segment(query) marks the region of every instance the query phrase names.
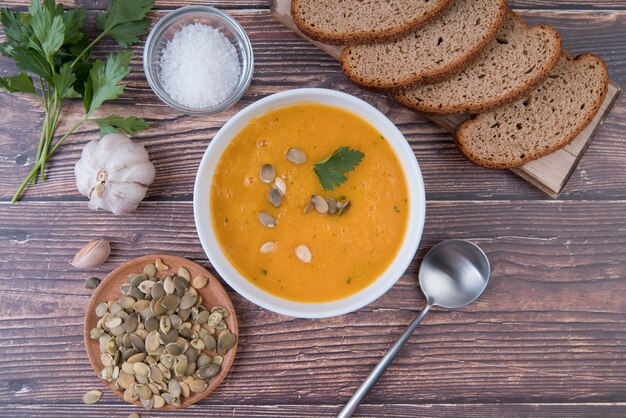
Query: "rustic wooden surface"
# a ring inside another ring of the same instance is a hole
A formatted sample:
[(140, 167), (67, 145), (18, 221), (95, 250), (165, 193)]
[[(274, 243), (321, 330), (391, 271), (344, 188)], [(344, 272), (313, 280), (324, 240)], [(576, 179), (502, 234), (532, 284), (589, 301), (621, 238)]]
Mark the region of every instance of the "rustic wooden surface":
[[(427, 249), (445, 238), (471, 238), (489, 254), (494, 272), (486, 294), (470, 307), (454, 311), (434, 309), (359, 410), (357, 416), (430, 417), (580, 416), (621, 417), (626, 415), (626, 151), (626, 99), (622, 95), (557, 202), (509, 172), (481, 169), (465, 161), (455, 150), (448, 132), (376, 94), (357, 89), (343, 77), (337, 62), (273, 20), (263, 0), (224, 0), (213, 2), (238, 18), (252, 38), (256, 61), (255, 77), (248, 93), (236, 107), (212, 118), (182, 116), (163, 106), (149, 90), (140, 67), (140, 47), (136, 48), (128, 94), (106, 109), (145, 115), (154, 127), (138, 137), (157, 166), (157, 179), (137, 212), (121, 217), (89, 210), (74, 185), (73, 166), (85, 142), (98, 134), (91, 125), (72, 137), (53, 158), (46, 183), (29, 189), (22, 204), (10, 205), (7, 201), (33, 162), (42, 114), (30, 99), (0, 92), (0, 417), (125, 417), (132, 412), (158, 417), (200, 416), (329, 417), (336, 413), (425, 301), (417, 287), (417, 268)], [(87, 359), (82, 338), (82, 324), (90, 293), (82, 285), (87, 275), (104, 275), (124, 262), (140, 255), (160, 252), (188, 257), (213, 271), (196, 237), (191, 200), (195, 171), (208, 142), (223, 123), (238, 110), (269, 93), (304, 86), (333, 88), (351, 93), (379, 106), (405, 133), (422, 167), (427, 193), (427, 221), (421, 248), (406, 274), (386, 295), (358, 312), (324, 320), (297, 320), (265, 311), (228, 290), (238, 313), (241, 334), (236, 361), (224, 382), (209, 397), (185, 411), (143, 412), (106, 392), (99, 404), (87, 406), (80, 401), (84, 392), (101, 386)], [(545, 0), (510, 1), (510, 5), (531, 21), (553, 23), (563, 34), (565, 47), (573, 53), (592, 51), (606, 59), (612, 79), (626, 85), (626, 4), (621, 0), (552, 2)], [(84, 242), (102, 236), (112, 241), (112, 257), (97, 272), (75, 270), (68, 263)], [(157, 17), (186, 1), (158, 1)], [(106, 1), (76, 1), (94, 10), (103, 7)], [(0, 6), (26, 6), (26, 0), (0, 1)], [(1, 58), (0, 73), (10, 74), (14, 67)], [(108, 41), (97, 48), (98, 55), (112, 49)], [(66, 112), (62, 126), (72, 124), (72, 116)]]

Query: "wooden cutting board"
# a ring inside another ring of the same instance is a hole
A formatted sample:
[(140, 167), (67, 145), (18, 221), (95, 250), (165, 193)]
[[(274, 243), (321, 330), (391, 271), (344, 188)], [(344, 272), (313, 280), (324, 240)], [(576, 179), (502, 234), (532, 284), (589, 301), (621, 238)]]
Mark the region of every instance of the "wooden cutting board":
[[(609, 113), (621, 91), (621, 86), (610, 80), (606, 98), (600, 110), (590, 125), (578, 135), (576, 139), (564, 148), (541, 158), (530, 162), (512, 171), (538, 188), (554, 198), (558, 196), (571, 176), (579, 161), (591, 142), (597, 130)], [(286, 26), (336, 59), (340, 59), (341, 47), (326, 44), (312, 40), (300, 32), (291, 17), (290, 10), (291, 0), (270, 0), (270, 6), (274, 17)], [(459, 123), (467, 118), (467, 116), (454, 116), (442, 117), (428, 116), (428, 118), (450, 132), (454, 132)]]

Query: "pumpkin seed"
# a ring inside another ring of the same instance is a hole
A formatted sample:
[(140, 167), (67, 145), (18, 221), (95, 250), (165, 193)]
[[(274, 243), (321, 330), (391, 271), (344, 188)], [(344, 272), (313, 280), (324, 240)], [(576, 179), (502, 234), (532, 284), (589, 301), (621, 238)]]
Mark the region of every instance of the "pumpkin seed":
[(101, 328), (92, 328), (89, 333), (91, 339), (98, 339), (104, 334), (104, 330)]
[(268, 213), (261, 211), (258, 216), (259, 216), (259, 220), (263, 226), (270, 228), (274, 228), (277, 224), (276, 219)]
[(193, 380), (189, 385), (189, 388), (191, 392), (198, 393), (204, 392), (207, 388), (208, 387), (208, 383), (204, 380), (200, 379), (195, 379), (197, 380)]
[(174, 276), (173, 279), (172, 278), (175, 289), (183, 294), (184, 294), (187, 289), (189, 289), (189, 281), (184, 278), (181, 276)]
[(150, 373), (150, 369), (149, 366), (144, 363), (140, 362), (135, 362), (137, 363), (133, 363), (133, 369), (135, 373), (136, 376), (147, 377), (148, 377)]
[(212, 362), (214, 364), (221, 365), (223, 362), (223, 357), (221, 355), (217, 355), (213, 357)]
[(295, 164), (301, 164), (305, 162), (306, 162), (307, 158), (306, 154), (301, 150), (297, 148), (289, 148), (287, 151), (286, 155), (286, 159), (291, 162)]
[(118, 385), (122, 388), (127, 389), (132, 385), (134, 385), (136, 381), (134, 375), (126, 372), (122, 370), (119, 375), (117, 379), (117, 381)]
[(345, 213), (351, 206), (351, 202), (349, 201), (343, 201), (338, 203), (341, 203), (341, 207), (338, 209), (337, 214), (339, 216)]
[(303, 262), (306, 263), (310, 263), (312, 260), (312, 254), (310, 250), (306, 245), (302, 244), (303, 245), (298, 245), (295, 249), (295, 253), (298, 259)]
[(153, 398), (153, 407), (157, 409), (161, 408), (165, 405), (165, 401), (163, 397), (159, 395), (154, 395)]
[(162, 296), (164, 296), (166, 292), (165, 292), (163, 284), (163, 282), (155, 282), (155, 283), (152, 287), (151, 291), (151, 295), (152, 299), (157, 299)]
[(199, 313), (196, 318), (196, 322), (203, 324), (207, 323), (208, 319), (209, 319), (210, 313), (209, 311), (203, 311)]
[(155, 353), (159, 348), (160, 346), (160, 342), (159, 338), (160, 338), (158, 331), (155, 330), (150, 332), (146, 338), (145, 342), (146, 350), (149, 354)]
[(113, 328), (117, 327), (122, 324), (122, 319), (119, 317), (114, 316), (110, 316), (105, 322), (105, 326), (110, 329)]
[[(135, 354), (130, 355), (129, 357), (124, 360), (129, 363), (133, 364), (135, 363), (139, 363), (143, 362), (146, 358), (146, 353), (142, 352), (138, 352), (135, 348)], [(133, 370), (135, 370), (134, 367), (133, 365)], [(129, 352), (131, 351), (130, 349)]]
[(162, 258), (157, 258), (155, 264), (156, 269), (159, 271), (164, 271), (169, 270), (170, 267), (163, 263), (164, 262), (160, 259)]
[(129, 283), (131, 287), (137, 287), (144, 281), (148, 280), (148, 275), (144, 273), (140, 274), (136, 274), (130, 275)]
[(149, 317), (144, 321), (144, 325), (145, 329), (149, 332), (155, 331), (159, 329), (159, 320), (156, 319), (156, 317)]
[(100, 283), (100, 279), (96, 277), (90, 277), (85, 280), (84, 287), (87, 289), (95, 289)]
[(165, 348), (168, 353), (174, 356), (178, 356), (183, 353), (183, 348), (178, 344), (174, 342), (167, 344)]
[(269, 253), (275, 250), (277, 246), (275, 242), (269, 241), (267, 242), (265, 242), (260, 248), (260, 252), (264, 254)]
[(327, 201), (322, 196), (318, 195), (313, 195), (311, 198), (311, 202), (318, 213), (324, 214), (328, 213), (329, 209), (329, 205)]
[(192, 293), (188, 293), (180, 299), (180, 303), (179, 305), (180, 309), (186, 309), (190, 308), (195, 305), (195, 304), (197, 300), (197, 295), (191, 294)]
[(149, 294), (150, 293), (152, 288), (156, 283), (156, 282), (149, 280), (147, 280), (140, 283), (137, 288), (143, 293), (145, 294)]
[(189, 272), (186, 268), (181, 266), (178, 271), (177, 275), (184, 278), (188, 283), (191, 279), (191, 276)]
[(125, 320), (124, 325), (124, 332), (126, 333), (130, 333), (134, 332), (137, 328), (139, 323), (138, 320), (138, 315), (134, 312)]
[[(149, 277), (147, 278), (151, 278), (155, 277), (157, 270), (155, 265), (151, 263), (149, 264), (147, 264), (144, 268), (143, 273)], [(131, 285), (132, 287), (132, 282)]]
[(181, 389), (181, 395), (184, 397), (189, 397), (191, 393), (190, 389), (188, 384), (184, 382), (180, 382), (179, 384)]
[(165, 296), (161, 304), (165, 308), (167, 312), (169, 312), (173, 313), (175, 309), (179, 306), (180, 302), (180, 297), (174, 294), (170, 294)]
[(230, 314), (228, 309), (224, 307), (218, 306), (214, 306), (216, 307), (211, 308), (211, 313), (218, 312), (218, 310), (221, 314), (223, 319), (224, 318), (228, 318)]
[(172, 276), (167, 276), (169, 277), (166, 277), (163, 283), (163, 287), (166, 294), (172, 294), (174, 293), (176, 289), (174, 285), (173, 278)]
[(209, 326), (214, 327), (222, 320), (222, 313), (219, 311), (215, 311), (210, 314), (207, 323)]
[(135, 386), (137, 393), (141, 399), (151, 399), (153, 394), (151, 390), (147, 385), (141, 384), (136, 384)]
[(172, 396), (176, 398), (178, 398), (181, 394), (181, 388), (180, 383), (176, 380), (170, 380), (168, 386), (168, 393)]
[(277, 189), (279, 190), (282, 195), (284, 195), (286, 194), (287, 186), (283, 178), (279, 177), (278, 176), (275, 180), (274, 184)]
[(235, 345), (236, 339), (235, 335), (224, 329), (218, 336), (217, 343), (217, 352), (221, 355), (223, 355)]
[(275, 170), (273, 166), (269, 164), (265, 164), (260, 167), (259, 176), (261, 181), (266, 184), (270, 184), (274, 179), (275, 175)]
[(159, 325), (159, 329), (162, 334), (166, 334), (170, 332), (172, 326), (171, 323), (169, 316), (164, 315), (160, 317)]
[(273, 186), (270, 190), (268, 194), (268, 200), (273, 206), (277, 208), (281, 206), (282, 202), (282, 195), (280, 191), (277, 187)]
[(198, 376), (202, 378), (203, 379), (207, 380), (213, 377), (219, 373), (220, 367), (219, 365), (212, 363), (210, 363), (203, 367), (198, 370)]
[(90, 390), (83, 395), (82, 399), (84, 404), (93, 404), (99, 401), (103, 393), (98, 390)]
[(305, 207), (304, 207), (303, 213), (304, 211), (304, 214), (308, 214), (312, 209), (313, 211), (314, 206), (312, 202), (310, 200)]
[(129, 414), (127, 418), (141, 418), (139, 414), (137, 413), (133, 413)]
[(182, 376), (186, 373), (188, 365), (188, 361), (186, 357), (182, 357), (176, 362), (174, 370), (176, 376)]
[(329, 210), (328, 208), (328, 213), (332, 215), (336, 213), (337, 209), (337, 203), (335, 199), (331, 198), (327, 198), (326, 200), (328, 204)]
[(192, 280), (192, 284), (193, 288), (198, 289), (203, 288), (207, 285), (208, 281), (209, 280), (207, 276), (202, 275), (196, 277)]
[(161, 340), (163, 344), (168, 344), (176, 341), (179, 336), (179, 334), (177, 330), (172, 329), (166, 334), (161, 334)]
[(200, 369), (205, 366), (209, 364), (212, 364), (212, 358), (209, 356), (205, 354), (201, 354), (198, 358), (196, 362), (197, 368)]
[(95, 309), (95, 312), (98, 317), (101, 318), (108, 312), (108, 307), (107, 303), (103, 303), (105, 302), (98, 304)]
[(216, 338), (209, 334), (204, 337), (203, 340), (205, 347), (208, 351), (212, 351), (212, 352), (216, 351), (217, 347), (217, 343)]

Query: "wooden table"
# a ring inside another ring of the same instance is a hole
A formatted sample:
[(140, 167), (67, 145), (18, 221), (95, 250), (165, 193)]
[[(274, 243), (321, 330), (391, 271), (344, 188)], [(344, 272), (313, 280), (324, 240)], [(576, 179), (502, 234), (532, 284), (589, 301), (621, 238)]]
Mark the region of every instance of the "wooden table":
[[(265, 0), (225, 0), (212, 2), (238, 19), (250, 35), (255, 50), (256, 70), (250, 90), (236, 107), (212, 118), (179, 115), (160, 103), (147, 86), (141, 67), (141, 46), (136, 47), (127, 94), (105, 110), (143, 115), (153, 126), (139, 137), (157, 168), (157, 177), (139, 211), (124, 217), (90, 211), (74, 184), (73, 167), (85, 142), (98, 136), (94, 126), (86, 126), (65, 144), (49, 166), (47, 182), (28, 189), (23, 202), (11, 206), (9, 197), (33, 163), (43, 114), (32, 100), (21, 95), (0, 94), (0, 416), (123, 417), (138, 411), (143, 417), (210, 416), (334, 416), (425, 301), (417, 286), (417, 269), (425, 251), (445, 238), (470, 238), (484, 249), (493, 263), (493, 279), (484, 297), (467, 308), (454, 311), (434, 309), (359, 410), (359, 416), (603, 416), (626, 416), (626, 146), (626, 99), (622, 95), (559, 200), (554, 201), (510, 172), (481, 169), (469, 163), (456, 151), (448, 133), (381, 96), (357, 88), (345, 79), (337, 62), (272, 19)], [(187, 257), (211, 269), (195, 232), (191, 201), (196, 167), (213, 134), (237, 111), (268, 94), (296, 87), (324, 87), (349, 92), (374, 104), (395, 122), (411, 143), (422, 169), (427, 191), (427, 221), (420, 249), (408, 271), (385, 296), (355, 313), (324, 320), (294, 319), (268, 312), (229, 291), (239, 315), (241, 335), (238, 356), (228, 377), (211, 396), (189, 410), (168, 413), (139, 411), (106, 391), (100, 403), (86, 407), (80, 400), (86, 390), (103, 388), (89, 364), (82, 341), (82, 321), (91, 292), (83, 288), (84, 279), (95, 272), (75, 270), (68, 263), (79, 247), (92, 238), (105, 237), (112, 243), (112, 256), (95, 274), (101, 276), (127, 260), (147, 253), (164, 252)], [(613, 80), (626, 86), (626, 6), (622, 0), (576, 1), (517, 0), (509, 3), (532, 22), (548, 22), (561, 30), (566, 48), (574, 53), (593, 51), (606, 59)], [(155, 18), (188, 1), (158, 1)], [(71, 125), (77, 113), (70, 110), (61, 122), (61, 131)], [(75, 1), (94, 10), (105, 6), (106, 1)], [(25, 7), (27, 0), (0, 1), (0, 6)], [(114, 45), (107, 41), (95, 48), (98, 55), (106, 54)], [(0, 74), (10, 74), (15, 68), (2, 57)]]

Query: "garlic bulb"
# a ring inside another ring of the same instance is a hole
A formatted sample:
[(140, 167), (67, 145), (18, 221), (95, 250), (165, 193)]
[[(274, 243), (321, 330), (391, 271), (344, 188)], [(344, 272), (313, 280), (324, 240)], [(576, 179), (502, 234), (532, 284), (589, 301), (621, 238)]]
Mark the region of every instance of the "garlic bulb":
[(90, 198), (89, 208), (93, 210), (104, 209), (118, 215), (133, 212), (145, 196), (148, 186), (154, 181), (155, 171), (153, 164), (149, 161), (149, 157), (143, 146), (134, 143), (127, 137), (120, 134), (109, 134), (102, 138), (89, 142), (84, 148), (80, 158), (75, 166), (75, 172), (77, 188), (84, 195)]

